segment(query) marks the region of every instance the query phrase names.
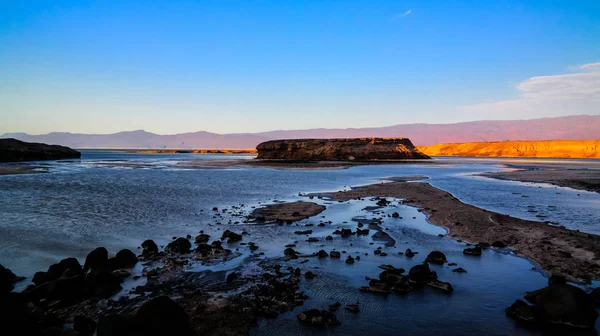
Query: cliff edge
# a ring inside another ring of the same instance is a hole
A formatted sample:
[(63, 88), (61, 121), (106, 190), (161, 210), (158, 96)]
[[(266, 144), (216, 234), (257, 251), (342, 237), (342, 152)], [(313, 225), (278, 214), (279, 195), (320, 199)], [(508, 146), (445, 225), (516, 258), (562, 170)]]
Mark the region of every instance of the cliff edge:
[(438, 144), (430, 146), (423, 146), (417, 147), (418, 150), (430, 156), (471, 156), (494, 157), (528, 157), (551, 158), (600, 158), (600, 140), (544, 140), (542, 141), (513, 141), (491, 142), (479, 142), (447, 144)]
[(0, 162), (36, 161), (41, 160), (55, 160), (81, 157), (81, 153), (70, 148), (57, 145), (50, 145), (38, 143), (30, 143), (10, 138), (6, 139), (0, 139)]
[(276, 140), (264, 142), (257, 146), (258, 155), (256, 159), (270, 159), (294, 161), (360, 161), (383, 160), (428, 159), (428, 156), (416, 150), (414, 146), (410, 140), (406, 138), (350, 138), (346, 139), (309, 139), (287, 140)]

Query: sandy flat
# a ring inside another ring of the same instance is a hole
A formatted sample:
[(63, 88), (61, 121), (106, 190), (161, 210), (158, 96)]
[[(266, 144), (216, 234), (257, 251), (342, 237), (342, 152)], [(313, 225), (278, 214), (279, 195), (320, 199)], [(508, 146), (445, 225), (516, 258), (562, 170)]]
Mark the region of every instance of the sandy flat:
[(292, 222), (302, 220), (317, 215), (326, 209), (324, 206), (311, 202), (292, 202), (288, 203), (284, 203), (272, 204), (256, 209), (251, 216), (257, 219), (268, 221), (288, 221)]
[(371, 196), (403, 198), (406, 204), (420, 208), (427, 214), (429, 223), (448, 228), (450, 237), (472, 243), (491, 243), (501, 241), (517, 253), (534, 261), (545, 271), (551, 274), (561, 274), (574, 281), (587, 281), (600, 278), (600, 236), (578, 232), (540, 222), (525, 220), (485, 210), (462, 202), (447, 192), (436, 188), (425, 182), (403, 182), (406, 177), (392, 182), (369, 185), (353, 189), (349, 191), (326, 194), (336, 200), (349, 200)]
[(47, 171), (43, 170), (39, 170), (40, 167), (30, 166), (2, 166), (4, 167), (0, 167), (0, 175), (6, 175), (27, 174), (33, 174), (44, 173)]
[(508, 172), (486, 173), (481, 175), (489, 177), (526, 182), (536, 182), (549, 183), (564, 187), (569, 187), (575, 189), (600, 192), (600, 169), (576, 169), (554, 168), (539, 168), (535, 169), (525, 169)]

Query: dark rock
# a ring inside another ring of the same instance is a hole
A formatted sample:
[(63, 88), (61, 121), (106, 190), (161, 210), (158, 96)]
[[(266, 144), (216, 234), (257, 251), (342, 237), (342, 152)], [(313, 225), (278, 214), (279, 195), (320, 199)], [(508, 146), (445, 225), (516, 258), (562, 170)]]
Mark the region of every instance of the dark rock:
[(321, 250), (315, 254), (320, 258), (324, 258), (328, 257), (328, 253), (326, 251), (322, 250)]
[(243, 239), (242, 235), (236, 233), (229, 230), (225, 230), (221, 238), (222, 240), (227, 239), (227, 243), (232, 243), (240, 241)]
[(32, 283), (36, 285), (40, 285), (46, 282), (46, 276), (47, 276), (46, 272), (41, 271), (35, 273), (32, 279)]
[(56, 160), (81, 157), (81, 153), (70, 148), (57, 145), (50, 145), (39, 143), (33, 143), (25, 142), (11, 138), (7, 138), (5, 139), (0, 139), (0, 162), (34, 161), (45, 160)]
[(308, 270), (305, 274), (305, 278), (308, 279), (312, 279), (316, 276), (315, 275), (313, 272), (309, 271)]
[(567, 282), (566, 278), (564, 276), (558, 275), (551, 275), (548, 280), (548, 285), (561, 284), (566, 284)]
[(331, 258), (339, 258), (341, 257), (341, 253), (338, 251), (331, 251), (329, 255), (330, 255)]
[(492, 243), (492, 247), (501, 248), (505, 248), (506, 246), (506, 244), (504, 242), (500, 241), (495, 241)]
[(96, 322), (93, 320), (87, 317), (80, 315), (76, 315), (73, 320), (73, 330), (78, 332), (80, 335), (85, 336), (90, 336), (94, 334), (96, 327)]
[(183, 238), (177, 238), (177, 239), (171, 242), (166, 246), (165, 251), (172, 253), (184, 254), (189, 252), (191, 248), (191, 244), (187, 239)]
[(198, 244), (204, 243), (208, 243), (208, 240), (209, 242), (211, 236), (207, 234), (203, 234), (203, 233), (195, 237), (195, 243)]
[(307, 234), (305, 235), (309, 234), (312, 234), (313, 231), (311, 230), (305, 230), (301, 231), (294, 231), (294, 234), (304, 235)]
[(319, 240), (318, 238), (314, 237), (309, 237), (307, 240), (307, 242), (318, 242)]
[(150, 256), (154, 254), (158, 253), (158, 247), (154, 241), (152, 240), (145, 240), (142, 244), (141, 246), (143, 249), (142, 255), (145, 257)]
[(436, 279), (432, 280), (430, 280), (426, 282), (426, 284), (437, 289), (439, 289), (449, 293), (452, 293), (454, 290), (451, 284), (447, 282), (440, 281)]
[(290, 247), (291, 248), (286, 248), (284, 251), (284, 255), (290, 257), (296, 257), (298, 253), (298, 252), (294, 250), (294, 249)]
[(239, 274), (236, 272), (232, 272), (226, 276), (226, 282), (230, 283), (238, 279), (239, 278)]
[(370, 230), (368, 229), (360, 230), (362, 229), (357, 228), (356, 234), (359, 235), (369, 235)]
[(532, 324), (537, 324), (540, 319), (540, 315), (536, 307), (528, 305), (527, 303), (521, 300), (516, 300), (512, 305), (505, 310), (506, 315), (520, 321)]
[(108, 262), (109, 268), (112, 270), (128, 268), (134, 267), (138, 260), (136, 255), (131, 251), (127, 249), (123, 249), (118, 252), (115, 257), (109, 259)]
[(14, 287), (14, 283), (22, 280), (26, 278), (23, 277), (19, 277), (14, 274), (10, 269), (4, 267), (4, 266), (0, 265), (0, 295), (8, 293), (12, 291)]
[(445, 254), (439, 251), (433, 251), (429, 253), (425, 260), (425, 262), (433, 263), (438, 264), (442, 264), (446, 262), (447, 260)]
[(352, 312), (357, 313), (360, 311), (358, 303), (354, 304), (349, 304), (344, 307), (347, 310)]
[(60, 261), (59, 263), (51, 265), (45, 273), (45, 275), (42, 280), (41, 273), (36, 280), (40, 282), (40, 284), (49, 281), (55, 280), (60, 278), (68, 269), (71, 275), (75, 275), (82, 272), (82, 268), (78, 260), (74, 258), (67, 258)]
[(463, 250), (463, 254), (468, 255), (479, 256), (482, 254), (482, 250), (481, 247), (477, 246), (472, 248), (467, 248)]
[(468, 272), (464, 269), (460, 267), (459, 268), (453, 269), (452, 272), (461, 273), (466, 273)]
[(600, 287), (593, 289), (591, 293), (590, 292), (590, 296), (594, 302), (596, 306), (596, 307), (600, 307)]
[(86, 258), (83, 269), (85, 273), (90, 270), (96, 270), (101, 269), (107, 267), (108, 257), (108, 251), (103, 247), (98, 247), (89, 253)]
[(353, 264), (355, 260), (354, 259), (352, 256), (348, 256), (345, 262), (348, 264)]
[(109, 298), (119, 292), (122, 288), (120, 285), (123, 280), (112, 273), (107, 271), (93, 271), (86, 276), (85, 281), (85, 289), (88, 296), (93, 297), (105, 298)]
[(430, 280), (436, 279), (438, 275), (431, 271), (427, 262), (419, 265), (413, 266), (410, 270), (408, 276), (410, 281), (415, 283), (422, 284)]
[(398, 212), (394, 212), (392, 215), (392, 218), (399, 218), (400, 216)]
[(327, 235), (325, 239), (328, 240), (333, 240), (333, 237), (329, 235), (328, 236)]
[(337, 302), (329, 306), (329, 311), (330, 311), (334, 312), (338, 310), (341, 305), (341, 304), (338, 300)]
[(406, 257), (410, 258), (414, 257), (415, 253), (410, 249), (407, 249), (404, 254), (405, 254)]
[(161, 296), (150, 300), (146, 302), (142, 305), (134, 316), (107, 315), (100, 318), (98, 324), (97, 336), (136, 336), (169, 335), (194, 336), (196, 335), (189, 322), (189, 318), (183, 309), (169, 298), (165, 296)]
[(336, 316), (331, 311), (323, 310), (312, 309), (303, 312), (297, 315), (297, 318), (302, 322), (309, 325), (321, 327), (327, 327), (339, 325), (340, 323)]

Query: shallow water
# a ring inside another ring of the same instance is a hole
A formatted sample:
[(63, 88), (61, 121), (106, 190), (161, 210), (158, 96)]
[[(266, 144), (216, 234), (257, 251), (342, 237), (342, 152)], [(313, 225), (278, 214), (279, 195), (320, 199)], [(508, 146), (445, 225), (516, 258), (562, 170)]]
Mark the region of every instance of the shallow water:
[[(300, 266), (303, 270), (312, 269), (319, 277), (303, 283), (310, 298), (305, 305), (273, 321), (263, 320), (253, 334), (306, 334), (314, 331), (299, 325), (294, 316), (303, 309), (325, 308), (337, 300), (344, 304), (361, 301), (361, 313), (355, 315), (342, 309), (337, 313), (343, 325), (329, 332), (337, 334), (373, 333), (373, 325), (379, 335), (390, 335), (400, 333), (425, 335), (434, 334), (459, 335), (479, 333), (492, 335), (529, 334), (504, 316), (504, 309), (527, 291), (542, 287), (547, 281), (540, 273), (533, 271), (529, 261), (509, 254), (487, 250), (481, 258), (469, 258), (462, 255), (464, 244), (436, 236), (445, 230), (427, 223), (423, 214), (413, 208), (397, 204), (382, 209), (388, 213), (398, 211), (404, 219), (385, 218), (382, 226), (396, 241), (395, 247), (383, 247), (390, 255), (376, 258), (371, 252), (382, 243), (371, 244), (371, 237), (336, 238), (331, 243), (306, 243), (306, 237), (292, 234), (304, 224), (312, 223), (313, 237), (324, 237), (339, 227), (357, 228), (353, 218), (381, 216), (365, 210), (374, 201), (336, 203), (320, 200), (329, 207), (322, 215), (293, 225), (227, 224), (244, 221), (243, 217), (231, 216), (231, 212), (249, 213), (253, 207), (276, 200), (305, 200), (298, 193), (333, 191), (374, 182), (381, 177), (423, 175), (430, 177), (429, 183), (450, 192), (465, 202), (487, 209), (526, 219), (539, 220), (536, 214), (548, 216), (542, 219), (587, 232), (600, 233), (600, 194), (541, 184), (522, 183), (479, 177), (476, 173), (505, 170), (501, 161), (488, 160), (454, 164), (364, 166), (341, 170), (285, 170), (258, 168), (207, 169), (178, 169), (178, 162), (201, 159), (253, 158), (247, 155), (150, 155), (95, 151), (85, 152), (82, 159), (47, 163), (51, 174), (0, 176), (0, 262), (19, 275), (29, 276), (68, 256), (78, 257), (82, 262), (89, 251), (98, 246), (106, 246), (112, 254), (123, 248), (136, 249), (144, 239), (153, 239), (162, 246), (174, 236), (195, 235), (201, 229), (217, 238), (225, 228), (250, 233), (243, 241), (255, 241), (266, 257), (281, 257), (283, 246), (297, 240), (299, 251), (311, 253), (323, 248), (328, 251), (334, 248), (361, 255), (362, 260), (352, 265), (333, 259), (313, 260)], [(468, 270), (466, 274), (453, 273), (450, 268), (433, 266), (442, 280), (451, 282), (456, 290), (451, 296), (429, 288), (403, 296), (392, 294), (386, 297), (357, 291), (359, 286), (366, 285), (365, 276), (376, 277), (380, 272), (377, 266), (384, 263), (407, 269), (419, 263), (434, 249), (442, 250), (451, 261)], [(191, 271), (241, 269), (249, 268), (246, 258), (250, 253), (240, 244), (241, 256), (228, 263), (215, 266), (195, 265)], [(107, 167), (107, 163), (142, 163), (145, 168)], [(420, 252), (413, 260), (396, 254), (407, 248)], [(331, 220), (333, 224), (318, 228), (319, 220)], [(215, 206), (228, 212), (212, 212)]]

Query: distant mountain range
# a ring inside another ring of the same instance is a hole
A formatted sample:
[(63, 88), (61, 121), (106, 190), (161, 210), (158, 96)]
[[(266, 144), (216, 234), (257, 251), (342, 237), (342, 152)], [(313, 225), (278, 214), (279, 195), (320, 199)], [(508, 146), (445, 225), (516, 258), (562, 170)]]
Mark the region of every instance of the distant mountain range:
[(554, 140), (558, 139), (579, 140), (600, 140), (600, 116), (578, 115), (574, 116), (525, 120), (493, 121), (478, 121), (449, 124), (404, 124), (384, 127), (364, 128), (330, 129), (280, 130), (258, 133), (230, 134), (218, 134), (203, 131), (170, 135), (160, 135), (141, 130), (122, 132), (111, 134), (98, 134), (52, 133), (41, 135), (31, 135), (24, 133), (4, 133), (0, 138), (14, 138), (22, 141), (55, 144), (76, 148), (151, 148), (155, 149), (168, 148), (252, 148), (263, 141), (279, 139), (326, 138), (387, 137), (407, 137), (417, 146), (426, 146), (441, 143), (479, 142), (513, 140)]

